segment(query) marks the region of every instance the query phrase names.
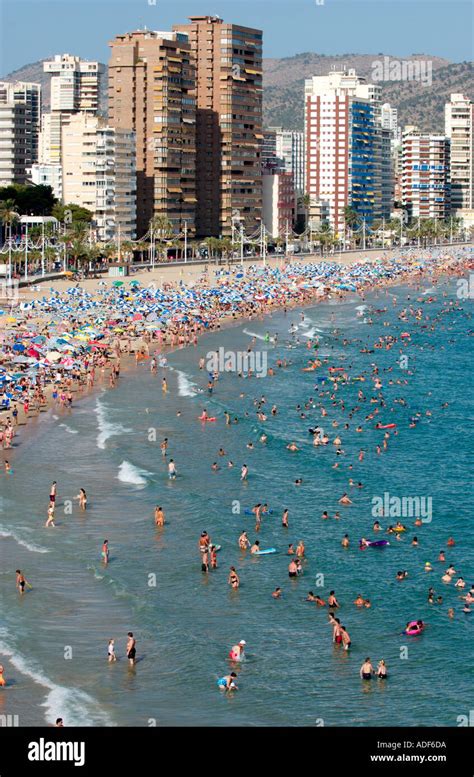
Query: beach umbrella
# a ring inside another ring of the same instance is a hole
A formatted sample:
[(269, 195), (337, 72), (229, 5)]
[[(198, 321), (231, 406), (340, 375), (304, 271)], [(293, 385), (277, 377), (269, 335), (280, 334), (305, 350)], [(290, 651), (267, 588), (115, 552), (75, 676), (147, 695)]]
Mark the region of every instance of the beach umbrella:
[(16, 352), (22, 352), (25, 350), (25, 346), (21, 343), (15, 343), (12, 350)]
[(61, 357), (61, 354), (57, 351), (48, 351), (45, 357), (47, 361), (52, 362), (58, 361)]
[(117, 288), (123, 286), (124, 284), (124, 282), (122, 281), (114, 281), (112, 285)]

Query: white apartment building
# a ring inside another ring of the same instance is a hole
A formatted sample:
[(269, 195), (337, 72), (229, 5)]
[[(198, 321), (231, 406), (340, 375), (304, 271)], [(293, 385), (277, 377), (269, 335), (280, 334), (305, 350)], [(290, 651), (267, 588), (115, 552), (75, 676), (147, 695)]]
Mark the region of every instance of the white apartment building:
[(0, 82), (0, 102), (5, 103), (11, 102), (24, 105), (25, 109), (26, 148), (27, 164), (32, 164), (38, 161), (38, 146), (41, 117), (41, 85), (36, 83), (26, 82)]
[(384, 103), (381, 107), (381, 124), (384, 129), (389, 130), (392, 134), (392, 146), (393, 148), (401, 144), (401, 129), (398, 124), (398, 112), (397, 108), (391, 106), (390, 103)]
[(121, 240), (135, 239), (136, 203), (135, 138), (134, 132), (106, 126), (106, 120), (80, 112), (72, 116), (62, 130), (62, 183), (63, 203), (68, 204), (73, 203), (89, 209), (93, 214), (98, 240), (105, 241), (115, 239), (120, 231)]
[(61, 146), (63, 129), (69, 123), (70, 117), (78, 113), (84, 113), (96, 116), (99, 105), (100, 79), (105, 67), (97, 62), (89, 62), (68, 54), (54, 56), (53, 60), (42, 63), (44, 72), (51, 74), (51, 104), (50, 113), (42, 115), (38, 160), (40, 164), (49, 165), (61, 165)]
[(10, 100), (5, 102), (0, 102), (0, 187), (8, 186), (14, 183), (26, 183), (26, 171), (28, 155), (26, 111), (25, 105)]
[(298, 195), (302, 195), (304, 191), (305, 157), (304, 133), (299, 131), (287, 130), (279, 127), (275, 128), (275, 150), (276, 156), (280, 161), (281, 167), (283, 171), (292, 173), (295, 192)]
[(403, 132), (402, 141), (402, 203), (411, 219), (424, 218), (444, 220), (450, 215), (450, 140), (446, 136), (425, 134), (414, 126), (407, 126)]
[(59, 111), (68, 113), (81, 112), (96, 114), (99, 106), (99, 100), (100, 78), (104, 71), (104, 66), (97, 62), (83, 60), (78, 57), (67, 54), (57, 55), (50, 61), (44, 62), (43, 67), (45, 73), (51, 74), (51, 111)]
[(292, 172), (273, 171), (267, 170), (262, 177), (263, 213), (263, 221), (267, 234), (272, 238), (284, 237), (286, 233), (291, 234), (296, 210), (296, 203)]
[(320, 202), (329, 203), (329, 222), (336, 232), (343, 233), (345, 228), (344, 210), (348, 205), (355, 210), (361, 222), (371, 223), (374, 218), (389, 217), (390, 210), (387, 199), (387, 193), (392, 187), (391, 157), (387, 152), (387, 136), (381, 125), (381, 86), (374, 84), (366, 84), (364, 79), (357, 76), (355, 70), (333, 71), (326, 76), (315, 76), (305, 80), (305, 92), (306, 192), (310, 197), (316, 211), (321, 210)]
[(459, 216), (463, 215), (457, 211), (466, 210), (473, 210), (474, 204), (474, 103), (462, 94), (451, 94), (449, 103), (445, 103), (445, 133), (451, 142), (451, 209)]
[(62, 167), (58, 164), (48, 164), (34, 163), (28, 171), (28, 175), (33, 184), (38, 185), (50, 186), (52, 189), (55, 197), (60, 201), (62, 200)]

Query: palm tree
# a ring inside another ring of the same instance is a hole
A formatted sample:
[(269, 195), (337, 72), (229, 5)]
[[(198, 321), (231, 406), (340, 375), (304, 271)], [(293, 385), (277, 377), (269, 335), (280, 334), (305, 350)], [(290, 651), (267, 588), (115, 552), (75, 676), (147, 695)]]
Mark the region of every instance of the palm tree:
[(18, 221), (19, 217), (18, 211), (16, 209), (16, 202), (12, 199), (8, 199), (0, 202), (0, 218), (4, 226), (8, 228), (9, 254), (8, 267), (8, 277), (11, 278), (12, 274), (12, 225)]
[(170, 239), (173, 235), (173, 226), (170, 220), (165, 215), (159, 214), (152, 217), (150, 221), (150, 229), (152, 240), (156, 239), (163, 244), (161, 249), (163, 253), (162, 257), (162, 261), (164, 261), (166, 254), (166, 241)]

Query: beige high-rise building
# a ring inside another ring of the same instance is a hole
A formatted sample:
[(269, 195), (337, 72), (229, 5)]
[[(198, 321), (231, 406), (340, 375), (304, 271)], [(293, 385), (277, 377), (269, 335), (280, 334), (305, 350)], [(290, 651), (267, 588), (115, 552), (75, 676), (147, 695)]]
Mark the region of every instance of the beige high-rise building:
[(38, 160), (41, 165), (61, 165), (61, 142), (63, 129), (70, 122), (70, 117), (80, 112), (95, 116), (98, 112), (99, 105), (100, 80), (104, 70), (104, 66), (98, 62), (86, 61), (68, 54), (55, 55), (54, 59), (43, 63), (43, 72), (51, 74), (51, 99), (50, 112), (42, 115)]
[(445, 135), (451, 139), (451, 207), (454, 212), (461, 210), (472, 210), (474, 206), (474, 103), (462, 94), (451, 94), (449, 103), (445, 104)]
[(180, 33), (142, 30), (119, 35), (111, 42), (111, 56), (109, 64), (109, 124), (114, 127), (136, 131), (137, 206), (137, 232), (140, 237), (148, 231), (152, 217), (164, 217), (171, 223), (175, 233), (179, 234), (186, 228), (189, 236), (195, 233), (196, 186), (195, 169), (195, 61), (186, 35)]
[(197, 64), (197, 151), (196, 166), (197, 188), (197, 234), (203, 236), (231, 236), (233, 225), (242, 224), (249, 235), (262, 224), (262, 179), (261, 175), (262, 115), (262, 31), (227, 23), (217, 16), (191, 16), (188, 23), (174, 26), (175, 30), (187, 33)]
[(133, 131), (109, 127), (104, 119), (84, 113), (78, 113), (71, 116), (68, 123), (62, 128), (62, 190), (64, 204), (77, 204), (90, 210), (93, 214), (93, 222), (98, 240), (105, 241), (116, 239), (119, 232), (122, 240), (135, 239), (136, 201), (135, 155), (135, 137)]

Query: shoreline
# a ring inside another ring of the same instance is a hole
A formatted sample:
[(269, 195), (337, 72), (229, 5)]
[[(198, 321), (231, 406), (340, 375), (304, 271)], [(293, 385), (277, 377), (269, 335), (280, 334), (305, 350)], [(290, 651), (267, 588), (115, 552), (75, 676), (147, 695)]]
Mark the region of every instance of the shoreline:
[[(343, 299), (352, 294), (357, 294), (364, 301), (364, 294), (377, 289), (388, 289), (395, 285), (421, 280), (429, 275), (436, 279), (444, 275), (458, 275), (472, 263), (472, 258), (466, 255), (460, 258), (449, 257), (440, 266), (434, 265), (425, 267), (427, 271), (414, 268), (393, 278), (385, 278), (380, 282), (363, 283), (353, 291), (331, 289), (304, 291), (295, 299), (266, 301), (250, 312), (246, 310), (218, 317), (210, 323), (209, 329), (202, 329), (194, 341), (173, 342), (173, 335), (167, 331), (163, 340), (157, 341), (146, 337), (146, 333), (127, 332), (125, 338), (115, 335), (114, 343), (111, 336), (106, 340), (107, 346), (105, 364), (99, 364), (101, 372), (100, 382), (89, 387), (82, 376), (69, 385), (74, 403), (90, 395), (97, 388), (108, 390), (105, 381), (105, 371), (113, 369), (117, 361), (123, 374), (131, 372), (137, 352), (146, 353), (147, 359), (155, 355), (161, 357), (192, 345), (196, 347), (202, 334), (213, 333), (254, 320), (259, 320), (285, 309), (304, 308), (335, 298)], [(138, 280), (141, 276), (153, 285), (159, 272), (163, 286), (163, 272), (169, 271), (171, 285), (178, 284), (190, 285), (205, 277), (205, 273), (194, 268), (170, 267), (164, 266), (151, 273), (144, 271), (131, 280)], [(55, 409), (59, 412), (62, 408), (53, 398), (54, 383), (48, 383), (44, 388), (45, 403), (37, 405), (35, 414), (26, 416), (22, 406), (18, 406), (18, 422), (14, 428), (32, 428), (28, 421), (33, 421), (43, 413), (51, 413)], [(39, 301), (42, 292), (29, 287), (20, 290), (19, 304)], [(97, 279), (76, 283), (76, 288), (85, 290), (90, 289), (98, 296), (99, 288), (104, 282)], [(35, 326), (47, 326), (46, 316), (31, 316), (25, 319), (32, 322), (36, 319)], [(50, 292), (65, 292), (62, 281), (51, 282)], [(219, 275), (227, 269), (222, 267), (212, 267), (214, 274), (214, 285), (218, 283)], [(284, 263), (283, 258), (277, 257), (268, 262), (269, 266), (275, 268)], [(0, 429), (5, 426), (5, 421), (11, 413), (4, 411), (0, 416)], [(392, 249), (385, 252), (383, 259), (391, 259), (397, 252)], [(5, 317), (0, 316), (0, 336), (5, 329)], [(117, 339), (126, 341), (125, 351), (120, 341), (120, 354), (117, 347)], [(306, 266), (304, 261), (300, 262), (292, 258), (292, 264)], [(9, 450), (14, 451), (17, 446), (2, 449), (3, 454)], [(207, 285), (212, 289), (211, 279), (207, 277)], [(348, 266), (358, 266), (358, 262), (349, 262)], [(377, 255), (370, 262), (376, 262), (381, 259)], [(185, 281), (182, 272), (188, 270)], [(317, 266), (321, 263), (310, 263)]]

